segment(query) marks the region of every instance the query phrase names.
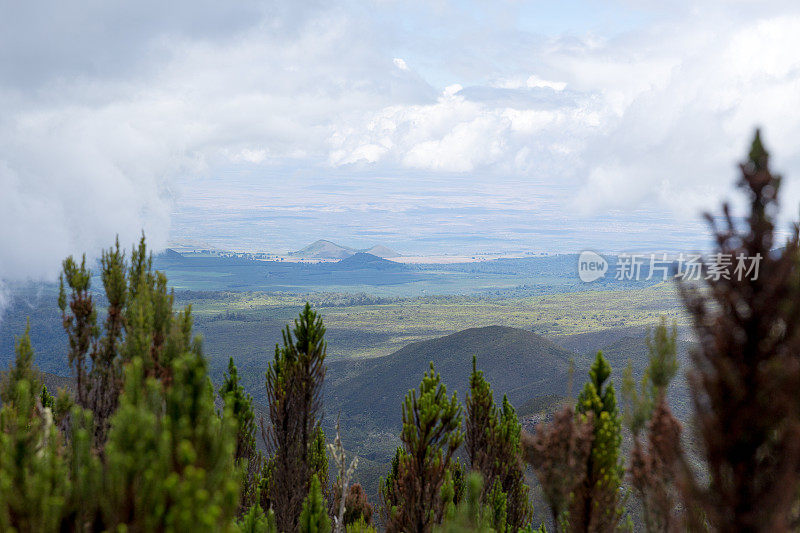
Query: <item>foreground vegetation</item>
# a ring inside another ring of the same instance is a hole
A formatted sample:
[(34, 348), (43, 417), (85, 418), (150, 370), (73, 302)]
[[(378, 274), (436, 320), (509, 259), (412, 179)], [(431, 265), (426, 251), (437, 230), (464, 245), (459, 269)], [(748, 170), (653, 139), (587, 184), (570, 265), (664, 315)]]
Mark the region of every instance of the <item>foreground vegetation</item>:
[[(402, 404), (401, 444), (382, 482), (377, 512), (357, 482), (357, 461), (349, 461), (337, 427), (336, 438), (327, 439), (321, 428), (327, 348), (322, 318), (308, 303), (275, 350), (264, 381), (269, 412), (258, 422), (232, 359), (220, 390), (212, 388), (200, 340), (193, 335), (192, 308), (176, 309), (164, 275), (154, 270), (143, 240), (127, 258), (118, 245), (103, 253), (101, 279), (108, 304), (101, 325), (90, 287), (91, 275), (84, 261), (64, 260), (59, 301), (75, 388), (53, 396), (42, 384), (27, 329), (16, 341), (16, 359), (0, 384), (0, 529), (12, 531), (370, 531), (380, 526), (389, 531), (534, 531), (529, 487), (524, 483), (524, 460), (534, 469), (556, 530), (608, 532), (633, 528), (625, 478), (642, 506), (642, 528), (651, 531), (788, 531), (800, 524), (800, 414), (796, 392), (800, 383), (800, 297), (797, 227), (786, 245), (776, 251), (774, 219), (780, 179), (769, 172), (768, 157), (757, 134), (739, 182), (751, 206), (746, 225), (739, 228), (724, 209), (721, 227), (713, 227), (719, 254), (762, 258), (758, 277), (737, 277), (730, 266), (721, 276), (708, 276), (703, 287), (679, 283), (681, 295), (700, 340), (689, 379), (700, 444), (696, 466), (680, 444), (682, 429), (669, 408), (666, 391), (677, 370), (675, 329), (664, 319), (648, 340), (648, 366), (639, 384), (626, 372), (621, 408), (611, 379), (612, 368), (599, 352), (577, 399), (527, 435), (507, 397), (497, 406), (491, 388), (474, 360), (465, 405), (448, 392), (433, 364)], [(634, 447), (627, 462), (621, 453), (623, 422), (634, 432)], [(259, 436), (267, 446), (262, 452), (256, 444)], [(329, 457), (337, 467), (331, 477)], [(464, 448), (465, 463), (456, 453)]]

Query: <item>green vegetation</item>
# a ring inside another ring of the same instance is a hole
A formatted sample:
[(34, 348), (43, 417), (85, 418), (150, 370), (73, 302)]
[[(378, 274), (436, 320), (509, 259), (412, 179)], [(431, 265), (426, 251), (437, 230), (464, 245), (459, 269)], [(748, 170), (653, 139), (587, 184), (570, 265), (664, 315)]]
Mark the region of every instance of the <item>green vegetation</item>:
[[(613, 384), (606, 382), (611, 375), (611, 367), (599, 352), (589, 372), (590, 379), (585, 385), (577, 401), (577, 414), (586, 420), (590, 420), (593, 427), (593, 436), (587, 469), (586, 490), (582, 493), (583, 499), (576, 502), (579, 511), (570, 516), (573, 523), (580, 519), (580, 528), (590, 531), (614, 531), (624, 511), (621, 507), (620, 488), (624, 471), (620, 456), (621, 436), (621, 422), (617, 407)], [(591, 412), (592, 418), (585, 418)]]
[(626, 424), (635, 436), (638, 436), (650, 419), (657, 403), (664, 396), (669, 385), (676, 375), (678, 370), (677, 349), (677, 332), (675, 326), (669, 331), (666, 324), (666, 319), (662, 318), (661, 322), (647, 338), (647, 346), (648, 350), (647, 367), (642, 377), (640, 385), (637, 390), (632, 363), (629, 361), (624, 373), (622, 388), (623, 401), (626, 405), (624, 420)]
[[(667, 399), (666, 392), (677, 371), (676, 336), (675, 328), (669, 331), (663, 319), (652, 335), (648, 335), (647, 342), (649, 355), (647, 368), (642, 379), (641, 389), (637, 391), (635, 382), (632, 378), (629, 364), (623, 385), (623, 395), (627, 404), (625, 418), (634, 436), (634, 445), (631, 452), (629, 469), (631, 484), (642, 507), (642, 521), (647, 530), (653, 532), (669, 532), (677, 529), (679, 521), (674, 510), (678, 499), (675, 473), (670, 464), (674, 456), (672, 450), (680, 439), (681, 427), (672, 415)], [(641, 431), (647, 427), (646, 443), (642, 441)]]
[(278, 528), (282, 531), (292, 531), (297, 528), (301, 510), (306, 494), (314, 495), (312, 478), (317, 485), (322, 481), (327, 490), (328, 473), (328, 462), (320, 420), (322, 405), (322, 388), (325, 375), (326, 344), (324, 339), (325, 329), (320, 316), (307, 304), (295, 322), (293, 331), (287, 326), (283, 334), (283, 346), (276, 345), (274, 360), (269, 364), (266, 376), (266, 387), (269, 404), (269, 425), (265, 429), (269, 451), (272, 455), (269, 482), (262, 485), (262, 507), (275, 509)]
[(515, 410), (504, 395), (501, 410), (497, 409), (490, 385), (484, 378), (483, 372), (477, 370), (476, 358), (473, 356), (473, 369), (470, 378), (470, 390), (466, 398), (466, 451), (471, 463), (471, 469), (481, 473), (487, 484), (487, 490), (483, 493), (482, 501), (489, 504), (496, 511), (493, 526), (497, 529), (515, 531), (529, 524), (532, 517), (529, 490), (525, 484), (520, 445), (520, 424)]
[[(448, 504), (453, 502), (451, 468), (453, 455), (462, 443), (463, 437), (461, 430), (461, 407), (455, 394), (448, 399), (446, 389), (431, 362), (429, 371), (424, 376), (418, 391), (413, 389), (408, 392), (402, 407), (403, 428), (401, 433), (402, 449), (398, 450), (397, 465), (393, 464), (391, 473), (381, 491), (384, 519), (388, 531), (402, 532), (407, 531), (429, 532), (435, 524), (440, 523)], [(448, 481), (451, 487), (448, 498)]]
[[(241, 484), (242, 490), (239, 501), (239, 514), (243, 513), (257, 502), (258, 496), (259, 475), (263, 466), (263, 458), (256, 445), (256, 425), (251, 396), (245, 392), (238, 379), (238, 371), (231, 356), (229, 363), (228, 372), (221, 387), (218, 392), (224, 403), (225, 407), (224, 416), (232, 418), (236, 427), (236, 446), (234, 455), (237, 467), (241, 469), (244, 478)], [(256, 521), (256, 516), (250, 518)]]
[[(348, 469), (338, 423), (332, 453), (338, 476), (331, 488), (323, 415), (323, 391), (330, 392), (330, 404), (343, 410), (346, 423), (364, 432), (366, 420), (382, 419), (384, 447), (393, 444), (388, 404), (400, 409), (399, 445), (380, 488), (382, 525), (388, 531), (436, 531), (533, 532), (529, 494), (542, 492), (556, 531), (609, 533), (633, 527), (624, 472), (622, 419), (614, 390), (612, 363), (599, 351), (591, 363), (532, 332), (500, 326), (476, 328), (411, 345), (388, 356), (327, 362), (327, 336), (322, 315), (306, 303), (268, 364), (264, 386), (267, 410), (261, 429), (268, 449), (258, 450), (255, 419), (259, 407), (246, 392), (233, 357), (228, 356), (227, 375), (215, 392), (200, 339), (194, 336), (191, 307), (176, 310), (164, 274), (154, 270), (143, 239), (127, 259), (118, 244), (102, 254), (101, 270), (106, 308), (99, 314), (86, 260), (65, 259), (57, 302), (66, 336), (62, 357), (72, 370), (72, 387), (52, 396), (35, 361), (29, 325), (15, 341), (14, 361), (0, 381), (0, 528), (4, 531), (233, 531), (286, 532), (373, 531), (371, 507), (360, 483), (350, 486), (357, 460)], [(694, 403), (699, 447), (683, 447), (682, 430), (669, 405), (669, 392), (681, 359), (677, 328), (663, 320), (643, 345), (647, 355), (640, 387), (632, 363), (624, 377), (625, 420), (634, 432), (628, 477), (646, 531), (784, 531), (796, 524), (800, 490), (797, 393), (800, 370), (799, 225), (784, 248), (775, 249), (775, 205), (781, 180), (769, 172), (768, 157), (757, 134), (739, 185), (747, 191), (751, 212), (742, 228), (724, 211), (725, 228), (714, 228), (719, 254), (762, 258), (760, 277), (737, 276), (731, 269), (698, 285), (678, 284), (699, 338), (687, 387)], [(541, 418), (533, 435), (523, 431), (512, 399), (532, 399), (525, 407), (562, 405), (551, 419)], [(466, 386), (466, 450), (469, 474), (456, 455), (464, 442), (461, 403), (434, 368), (435, 359), (450, 380)], [(573, 405), (568, 381), (586, 370), (589, 377)], [(533, 466), (539, 485), (527, 486), (521, 459)], [(611, 344), (618, 353), (641, 348), (624, 337)], [(426, 371), (418, 388), (405, 382), (426, 361)], [(465, 350), (480, 352), (481, 372), (473, 354), (471, 370)], [(504, 392), (500, 406), (488, 378)], [(334, 378), (326, 390), (327, 368)]]
[(320, 309), (329, 332), (329, 342), (337, 347), (337, 355), (348, 357), (369, 357), (387, 354), (413, 342), (451, 333), (472, 327), (500, 325), (531, 330), (546, 336), (570, 335), (621, 327), (650, 327), (661, 315), (678, 321), (679, 325), (688, 325), (674, 286), (663, 284), (642, 289), (574, 292), (523, 297), (468, 297), (464, 296), (411, 298), (379, 303), (359, 303), (325, 306), (326, 297), (322, 295), (284, 295), (253, 293), (219, 293), (213, 298), (195, 299), (189, 293), (180, 297), (191, 303), (200, 328), (208, 336), (221, 336), (221, 342), (235, 335), (254, 336), (265, 329), (276, 331), (308, 301)]
[(327, 505), (323, 496), (320, 482), (315, 473), (311, 479), (308, 496), (303, 503), (302, 511), (299, 518), (298, 528), (301, 533), (329, 533), (331, 530), (330, 517), (328, 516)]
[[(56, 401), (38, 389), (27, 332), (19, 341), (17, 363), (7, 375), (3, 405), (0, 411), (0, 502), (0, 522), (3, 530), (39, 531), (104, 529), (183, 530), (191, 527), (216, 531), (229, 527), (238, 502), (238, 479), (233, 459), (234, 427), (218, 416), (204, 358), (191, 336), (191, 319), (188, 309), (173, 315), (170, 302), (157, 287), (164, 287), (145, 261), (134, 261), (125, 296), (131, 307), (117, 308), (121, 315), (128, 310), (125, 343), (108, 342), (114, 331), (110, 329), (101, 342), (89, 289), (90, 276), (87, 267), (68, 258), (64, 263), (64, 278), (71, 292), (68, 300), (63, 284), (59, 302), (70, 343), (69, 358), (77, 377), (74, 407), (63, 390)], [(109, 379), (107, 372), (116, 361), (124, 365), (124, 387)], [(57, 412), (69, 410), (68, 416), (60, 416), (62, 428), (54, 424), (53, 404)], [(106, 411), (109, 397), (115, 400), (114, 410)], [(87, 354), (96, 363), (87, 369)], [(144, 243), (136, 251), (144, 255)]]

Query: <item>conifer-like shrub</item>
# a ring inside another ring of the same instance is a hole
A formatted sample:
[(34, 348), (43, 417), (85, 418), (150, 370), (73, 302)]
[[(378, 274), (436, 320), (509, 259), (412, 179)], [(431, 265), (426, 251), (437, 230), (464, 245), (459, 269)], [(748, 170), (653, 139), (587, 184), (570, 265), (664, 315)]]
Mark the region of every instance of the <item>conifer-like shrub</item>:
[[(381, 488), (384, 521), (388, 532), (416, 531), (425, 533), (431, 531), (434, 525), (440, 523), (448, 502), (442, 489), (448, 479), (454, 453), (463, 442), (463, 434), (461, 430), (461, 407), (455, 394), (448, 400), (446, 388), (431, 363), (429, 372), (424, 375), (418, 391), (413, 389), (408, 393), (402, 407), (403, 428), (401, 433), (402, 449), (398, 450), (389, 473)], [(449, 487), (451, 493), (448, 503), (452, 503), (452, 481)]]

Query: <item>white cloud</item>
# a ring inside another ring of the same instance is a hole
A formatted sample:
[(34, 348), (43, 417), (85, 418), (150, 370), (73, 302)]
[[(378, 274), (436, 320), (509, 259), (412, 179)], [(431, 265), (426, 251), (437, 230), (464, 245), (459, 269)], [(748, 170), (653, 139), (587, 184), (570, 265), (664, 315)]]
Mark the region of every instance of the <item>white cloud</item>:
[[(148, 51), (147, 59), (131, 59), (106, 25), (121, 21), (103, 9), (77, 14), (75, 23), (103, 27), (100, 35), (86, 34), (90, 42), (71, 42), (76, 28), (39, 36), (59, 51), (44, 47), (35, 52), (41, 56), (29, 68), (19, 60), (0, 68), (0, 251), (0, 279), (53, 279), (65, 255), (83, 253), (96, 254), (119, 234), (123, 244), (131, 244), (143, 229), (156, 250), (166, 245), (169, 234), (176, 178), (212, 175), (238, 165), (261, 167), (291, 164), (313, 167), (328, 158), (328, 139), (335, 116), (380, 107), (389, 102), (408, 102), (428, 94), (429, 87), (412, 73), (400, 73), (355, 30), (358, 21), (334, 8), (297, 13), (290, 9), (262, 17), (264, 5), (257, 8), (206, 13), (210, 24), (215, 15), (228, 18), (229, 28), (197, 32), (192, 28), (159, 22), (128, 35), (128, 46)], [(127, 64), (101, 63), (99, 72), (84, 62), (61, 66), (60, 59), (69, 49), (76, 53), (101, 53), (106, 45), (114, 45), (114, 55)], [(376, 161), (381, 148), (364, 147), (350, 158)]]
[(401, 58), (394, 58), (393, 61), (394, 65), (399, 69), (404, 71), (408, 71), (410, 69), (409, 68), (405, 61)]
[[(712, 5), (695, 7), (679, 25), (666, 21), (616, 39), (553, 40), (536, 55), (541, 73), (502, 78), (479, 90), (452, 86), (434, 104), (390, 106), (366, 117), (361, 128), (349, 126), (352, 133), (337, 140), (339, 154), (358, 150), (380, 138), (393, 147), (382, 154), (380, 162), (421, 169), (490, 175), (509, 174), (572, 183), (576, 190), (573, 203), (564, 207), (592, 214), (609, 209), (632, 210), (643, 206), (680, 216), (696, 216), (700, 209), (716, 208), (716, 202), (730, 191), (736, 168), (755, 126), (762, 126), (779, 168), (800, 177), (800, 150), (794, 141), (800, 134), (800, 119), (789, 111), (800, 107), (800, 59), (795, 52), (800, 46), (800, 18), (789, 13), (759, 19), (748, 12), (747, 17)], [(800, 187), (790, 185), (785, 203), (793, 207), (800, 199)]]
[(524, 79), (517, 78), (511, 79), (502, 79), (492, 84), (494, 86), (500, 88), (512, 89), (529, 88), (548, 88), (557, 91), (563, 91), (566, 87), (568, 83), (561, 81), (554, 81), (543, 79), (534, 74), (533, 74)]
[[(157, 248), (167, 242), (175, 199), (199, 177), (224, 180), (244, 167), (251, 178), (213, 190), (239, 199), (236, 187), (285, 185), (296, 172), (371, 175), (406, 173), (412, 178), (380, 190), (380, 206), (413, 205), (432, 191), (424, 190), (427, 174), (474, 189), (493, 189), (488, 205), (532, 204), (549, 195), (555, 214), (647, 208), (660, 213), (694, 216), (699, 206), (712, 207), (730, 184), (753, 127), (761, 124), (779, 168), (800, 181), (800, 119), (792, 112), (800, 106), (800, 19), (792, 3), (771, 3), (767, 12), (760, 3), (726, 4), (714, 1), (686, 4), (674, 15), (659, 4), (636, 3), (653, 15), (638, 26), (604, 34), (580, 32), (540, 35), (502, 17), (478, 18), (456, 5), (378, 3), (370, 12), (351, 5), (288, 2), (220, 4), (99, 4), (79, 10), (52, 1), (47, 19), (23, 3), (5, 7), (12, 15), (0, 21), (0, 279), (53, 278), (64, 255), (106, 247), (117, 233), (129, 244), (143, 228)], [(334, 211), (351, 202), (350, 192), (329, 192), (318, 204)], [(788, 181), (790, 211), (800, 198), (800, 187)], [(226, 198), (209, 199), (198, 193), (196, 201), (227, 205)], [(365, 190), (361, 205), (379, 205)], [(441, 188), (443, 203), (461, 205)], [(523, 6), (499, 5), (511, 14)]]

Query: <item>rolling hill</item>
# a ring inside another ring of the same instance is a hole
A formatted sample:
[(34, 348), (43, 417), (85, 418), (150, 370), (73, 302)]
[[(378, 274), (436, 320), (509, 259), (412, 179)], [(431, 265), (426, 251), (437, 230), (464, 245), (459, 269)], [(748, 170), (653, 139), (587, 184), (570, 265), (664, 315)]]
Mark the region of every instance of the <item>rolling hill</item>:
[(338, 259), (344, 259), (359, 253), (366, 253), (381, 258), (393, 258), (402, 256), (397, 252), (382, 245), (375, 245), (368, 249), (360, 250), (340, 245), (328, 240), (320, 239), (298, 251), (292, 252), (288, 255), (305, 259), (335, 260)]
[(492, 386), (499, 402), (506, 393), (513, 404), (521, 405), (534, 397), (546, 394), (564, 394), (567, 388), (569, 360), (574, 354), (527, 330), (498, 326), (467, 329), (441, 338), (413, 343), (389, 355), (362, 361), (329, 361), (325, 392), (326, 412), (341, 412), (342, 417), (378, 427), (398, 427), (401, 422), (401, 403), (408, 390), (418, 386), (431, 361), (447, 386), (450, 394), (456, 391), (462, 400), (467, 390), (473, 355), (477, 357), (478, 365)]
[(400, 263), (394, 262), (366, 252), (359, 252), (332, 264), (320, 265), (324, 268), (331, 270), (360, 270), (364, 269), (373, 270), (408, 270), (408, 267)]
[(327, 240), (320, 239), (298, 251), (292, 252), (288, 255), (310, 259), (326, 259), (330, 260), (347, 258), (357, 252), (354, 249), (342, 246)]

